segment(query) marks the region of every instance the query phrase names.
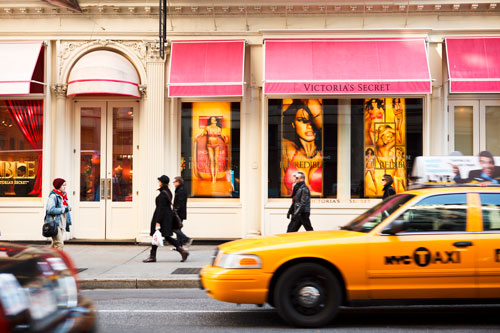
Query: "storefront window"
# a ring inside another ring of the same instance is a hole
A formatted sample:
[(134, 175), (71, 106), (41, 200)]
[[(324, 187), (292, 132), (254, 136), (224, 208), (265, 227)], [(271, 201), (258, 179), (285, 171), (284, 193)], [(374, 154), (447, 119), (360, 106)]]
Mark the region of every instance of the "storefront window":
[(423, 104), (422, 99), (396, 98), (372, 98), (368, 99), (351, 99), (351, 197), (358, 198), (381, 197), (383, 193), (382, 176), (386, 173), (392, 175), (394, 182), (393, 186), (397, 193), (405, 191), (407, 187), (407, 175), (411, 173), (412, 163), (416, 156), (422, 155), (422, 124)]
[(0, 102), (0, 197), (41, 197), (42, 187), (42, 156), (43, 134), (43, 100), (6, 100)]
[(181, 175), (184, 179), (186, 188), (192, 197), (239, 197), (240, 135), (240, 103), (222, 102), (194, 102), (192, 103), (182, 103), (181, 156)]
[(337, 125), (338, 121), (337, 100), (331, 99), (273, 99), (268, 102), (268, 186), (268, 198), (290, 197), (292, 193), (294, 172), (302, 171), (306, 177), (305, 181), (311, 192), (311, 196), (321, 198), (336, 197), (337, 191)]

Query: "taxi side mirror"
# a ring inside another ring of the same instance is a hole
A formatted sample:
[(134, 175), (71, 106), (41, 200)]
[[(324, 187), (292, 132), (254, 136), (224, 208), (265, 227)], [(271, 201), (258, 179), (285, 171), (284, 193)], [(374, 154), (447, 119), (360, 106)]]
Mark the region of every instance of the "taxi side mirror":
[(409, 221), (408, 221), (404, 219), (396, 219), (388, 226), (382, 230), (382, 234), (394, 235), (400, 232), (407, 230), (409, 226)]

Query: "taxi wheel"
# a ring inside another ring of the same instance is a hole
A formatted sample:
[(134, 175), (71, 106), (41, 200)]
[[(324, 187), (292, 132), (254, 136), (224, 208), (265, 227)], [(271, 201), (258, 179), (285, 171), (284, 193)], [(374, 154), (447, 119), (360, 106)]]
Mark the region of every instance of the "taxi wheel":
[(338, 312), (341, 299), (341, 291), (338, 280), (332, 272), (326, 268), (318, 264), (312, 263), (302, 263), (291, 267), (282, 274), (277, 283), (274, 295), (274, 302), (279, 314), (284, 320), (293, 325), (303, 327), (319, 327), (327, 324), (335, 317)]

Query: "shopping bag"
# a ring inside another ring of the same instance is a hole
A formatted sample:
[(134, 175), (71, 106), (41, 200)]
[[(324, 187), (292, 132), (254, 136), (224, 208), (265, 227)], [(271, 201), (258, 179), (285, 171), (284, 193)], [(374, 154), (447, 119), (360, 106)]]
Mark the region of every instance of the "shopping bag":
[(160, 246), (164, 246), (163, 239), (163, 237), (160, 231), (161, 230), (156, 230), (154, 234), (153, 235), (152, 241), (152, 245)]

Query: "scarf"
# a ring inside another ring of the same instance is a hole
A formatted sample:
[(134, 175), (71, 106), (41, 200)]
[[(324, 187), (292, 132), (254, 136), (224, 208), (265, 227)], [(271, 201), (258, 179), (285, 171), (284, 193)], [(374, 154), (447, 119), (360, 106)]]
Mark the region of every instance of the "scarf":
[(65, 206), (69, 206), (68, 201), (67, 193), (64, 193), (64, 194), (58, 190), (54, 189), (53, 188), (52, 193), (54, 193), (58, 195), (62, 198), (63, 202), (64, 207)]

